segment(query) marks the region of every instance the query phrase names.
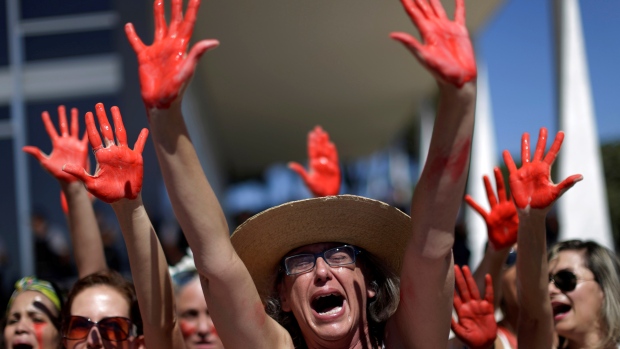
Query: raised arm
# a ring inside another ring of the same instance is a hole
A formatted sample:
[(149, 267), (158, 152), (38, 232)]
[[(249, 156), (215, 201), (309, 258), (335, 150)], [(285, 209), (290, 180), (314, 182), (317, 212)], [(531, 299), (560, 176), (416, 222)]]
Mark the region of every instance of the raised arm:
[(564, 136), (563, 131), (558, 133), (547, 155), (543, 157), (547, 139), (547, 128), (541, 128), (533, 160), (530, 162), (530, 141), (528, 133), (524, 133), (522, 139), (522, 166), (518, 170), (509, 152), (504, 151), (503, 156), (510, 173), (510, 184), (519, 219), (519, 230), (518, 234), (519, 256), (517, 260), (517, 291), (520, 310), (517, 332), (520, 347), (548, 349), (552, 347), (554, 330), (551, 305), (548, 292), (549, 283), (546, 248), (546, 232), (545, 219), (547, 214), (557, 199), (578, 181), (582, 179), (582, 175), (573, 175), (556, 185), (551, 182), (550, 169), (560, 149)]
[(130, 23), (125, 26), (127, 36), (138, 58), (142, 96), (148, 115), (157, 157), (174, 211), (193, 252), (196, 266), (202, 278), (203, 291), (214, 323), (226, 348), (258, 348), (263, 347), (282, 348), (291, 343), (283, 343), (283, 339), (290, 338), (284, 329), (267, 316), (251, 276), (231, 245), (227, 223), (219, 203), (203, 172), (183, 119), (181, 111), (182, 94), (191, 77), (200, 56), (218, 45), (217, 40), (204, 40), (195, 44), (187, 55), (187, 48), (192, 34), (200, 0), (190, 0), (185, 15), (182, 14), (182, 0), (172, 0), (171, 22), (167, 27), (164, 16), (163, 1), (154, 1), (155, 21), (155, 40), (151, 46), (144, 45)]
[(497, 189), (497, 197), (494, 191), (487, 175), (483, 177), (486, 191), (491, 211), (487, 212), (468, 195), (465, 196), (466, 203), (479, 213), (486, 222), (488, 238), (489, 243), (484, 256), (474, 274), (474, 278), (479, 289), (485, 286), (485, 274), (490, 274), (493, 281), (493, 287), (495, 291), (495, 302), (494, 306), (498, 308), (501, 297), (501, 280), (502, 268), (511, 248), (517, 242), (518, 221), (518, 217), (514, 203), (507, 195), (502, 174), (499, 168), (495, 166), (494, 173)]
[(335, 145), (330, 141), (328, 133), (323, 130), (320, 126), (316, 126), (315, 129), (308, 134), (308, 152), (310, 169), (307, 172), (301, 164), (294, 162), (288, 164), (289, 168), (299, 174), (303, 181), (313, 194), (317, 197), (336, 195), (340, 192), (341, 176), (337, 151)]
[(73, 252), (78, 272), (78, 277), (80, 278), (99, 271), (107, 269), (102, 239), (91, 201), (85, 188), (76, 178), (62, 171), (62, 167), (67, 163), (74, 164), (83, 168), (88, 168), (88, 150), (86, 133), (80, 140), (79, 138), (78, 109), (71, 108), (71, 125), (67, 124), (66, 108), (62, 105), (58, 107), (60, 136), (57, 132), (47, 111), (42, 113), (42, 119), (52, 143), (52, 152), (48, 155), (44, 154), (39, 148), (32, 146), (26, 146), (22, 150), (37, 159), (45, 170), (58, 180), (61, 187), (61, 205), (67, 215), (73, 247)]
[(424, 45), (407, 33), (391, 33), (393, 38), (403, 43), (437, 80), (440, 93), (439, 105), (427, 159), (421, 176), (413, 195), (411, 213), (413, 228), (412, 237), (408, 245), (401, 274), (401, 301), (397, 311), (388, 324), (388, 332), (394, 331), (394, 324), (398, 328), (397, 333), (406, 348), (445, 348), (450, 325), (453, 289), (452, 246), (454, 241), (454, 228), (467, 177), (474, 119), (476, 88), (475, 84), (476, 72), (475, 58), (465, 22), (465, 11), (463, 0), (456, 0), (455, 21), (448, 20), (439, 0), (401, 0), (405, 9), (419, 29)]
[(142, 152), (149, 130), (143, 129), (136, 142), (133, 150), (128, 146), (126, 132), (119, 109), (112, 106), (112, 114), (114, 122), (114, 129), (109, 123), (103, 104), (99, 103), (96, 107), (96, 113), (103, 138), (103, 142), (96, 128), (92, 112), (86, 113), (86, 122), (89, 139), (99, 166), (98, 170), (92, 177), (84, 169), (74, 165), (66, 165), (64, 170), (84, 182), (87, 189), (100, 200), (110, 203), (116, 214), (127, 246), (131, 269), (142, 316), (146, 344), (148, 348), (183, 348), (184, 344), (183, 337), (176, 321), (174, 310), (174, 294), (166, 260), (158, 239), (143, 205), (140, 194), (143, 176), (143, 165)]

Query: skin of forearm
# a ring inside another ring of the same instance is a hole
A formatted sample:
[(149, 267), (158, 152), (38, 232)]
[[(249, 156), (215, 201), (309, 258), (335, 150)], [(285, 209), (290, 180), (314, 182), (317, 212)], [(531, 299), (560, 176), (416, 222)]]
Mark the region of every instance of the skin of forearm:
[(165, 110), (150, 110), (149, 113), (153, 138), (156, 152), (167, 188), (174, 188), (168, 192), (175, 213), (193, 251), (197, 268), (202, 275), (208, 278), (227, 268), (236, 256), (229, 240), (229, 232), (226, 220), (217, 198), (214, 193), (205, 176), (190, 138), (181, 113), (180, 105), (178, 103)]
[(536, 210), (532, 210), (525, 214), (519, 213), (519, 230), (518, 234), (519, 256), (517, 260), (517, 290), (520, 310), (518, 326), (518, 335), (521, 344), (522, 339), (531, 338), (535, 339), (534, 345), (539, 348), (550, 348), (553, 341), (553, 330), (552, 311), (548, 293), (548, 284), (546, 246), (545, 221), (546, 214)]
[(479, 290), (485, 290), (485, 275), (490, 273), (493, 282), (494, 298), (494, 306), (496, 310), (499, 306), (502, 295), (501, 280), (503, 265), (510, 251), (510, 248), (503, 249), (498, 251), (494, 250), (492, 246), (489, 245), (486, 250), (482, 260), (473, 275)]
[(163, 330), (172, 328), (175, 322), (174, 303), (174, 296), (166, 259), (152, 224), (144, 207), (140, 196), (134, 200), (122, 199), (112, 204), (115, 213), (119, 222), (127, 247), (134, 282), (146, 331), (148, 327)]
[(102, 238), (91, 201), (83, 184), (77, 181), (69, 183), (61, 181), (61, 187), (66, 197), (69, 213), (67, 217), (68, 221), (71, 239), (74, 247), (74, 256), (78, 272), (78, 277), (82, 278), (93, 273), (107, 269)]

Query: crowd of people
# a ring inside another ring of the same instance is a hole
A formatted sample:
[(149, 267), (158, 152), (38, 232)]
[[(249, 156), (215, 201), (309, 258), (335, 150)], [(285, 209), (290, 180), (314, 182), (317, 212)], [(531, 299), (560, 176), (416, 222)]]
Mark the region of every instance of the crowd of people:
[[(201, 0), (190, 0), (184, 12), (182, 0), (172, 0), (170, 23), (166, 23), (163, 0), (154, 1), (155, 40), (146, 46), (128, 23), (125, 32), (138, 59), (142, 98), (148, 114), (149, 129), (143, 129), (132, 148), (129, 144), (119, 107), (111, 107), (113, 126), (102, 103), (85, 114), (86, 134), (80, 139), (78, 110), (72, 110), (69, 122), (64, 107), (58, 109), (59, 133), (47, 112), (41, 118), (53, 145), (49, 155), (34, 147), (25, 147), (61, 185), (79, 279), (65, 295), (54, 283), (28, 275), (17, 282), (3, 318), (0, 345), (7, 349), (100, 348), (457, 348), (556, 348), (617, 348), (620, 343), (620, 264), (615, 253), (590, 241), (566, 241), (547, 247), (544, 220), (556, 201), (583, 177), (576, 174), (555, 185), (550, 179), (551, 167), (561, 147), (564, 134), (559, 131), (546, 154), (547, 129), (541, 128), (532, 158), (528, 133), (523, 135), (520, 168), (506, 151), (503, 158), (510, 173), (507, 186), (499, 170), (495, 168), (496, 194), (488, 177), (484, 178), (490, 205), (488, 212), (469, 197), (465, 199), (487, 222), (489, 241), (485, 256), (475, 271), (454, 266), (452, 248), (455, 238), (455, 227), (467, 180), (476, 101), (476, 61), (465, 23), (464, 0), (456, 0), (455, 20), (449, 20), (439, 0), (400, 0), (421, 34), (421, 41), (406, 33), (391, 33), (391, 37), (404, 45), (437, 81), (439, 96), (437, 113), (426, 164), (413, 193), (410, 216), (384, 203), (367, 198), (339, 194), (340, 173), (336, 148), (324, 131), (318, 128), (309, 135), (309, 171), (294, 163), (289, 167), (300, 174), (316, 198), (282, 204), (249, 218), (230, 235), (225, 215), (200, 165), (181, 113), (183, 94), (203, 53), (218, 46), (217, 40), (201, 40), (187, 51)], [(144, 172), (142, 152), (150, 132), (172, 207), (190, 247), (189, 255), (171, 268), (140, 197)], [(133, 284), (108, 268), (91, 196), (113, 206), (127, 248)], [(88, 160), (89, 143), (98, 163), (91, 176)], [(496, 309), (501, 309), (502, 319), (496, 321)], [(451, 327), (456, 338), (448, 339)]]

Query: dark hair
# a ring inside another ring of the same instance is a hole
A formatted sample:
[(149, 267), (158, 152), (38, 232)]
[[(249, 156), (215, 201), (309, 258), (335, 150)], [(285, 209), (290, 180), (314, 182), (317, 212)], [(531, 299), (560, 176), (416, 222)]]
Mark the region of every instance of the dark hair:
[[(601, 347), (605, 347), (620, 342), (620, 261), (614, 252), (592, 241), (571, 240), (558, 243), (551, 248), (548, 254), (548, 261), (557, 258), (559, 253), (563, 251), (578, 251), (584, 253), (584, 266), (592, 272), (596, 281), (600, 286), (604, 294), (603, 303), (600, 312), (600, 317), (603, 321), (605, 336), (602, 340)], [(560, 343), (559, 348), (562, 348), (567, 342), (566, 338), (560, 337)]]
[(108, 286), (116, 290), (126, 299), (130, 309), (130, 319), (137, 327), (139, 336), (142, 332), (142, 322), (135, 290), (133, 284), (121, 276), (118, 272), (111, 270), (104, 270), (89, 275), (77, 281), (73, 286), (68, 295), (67, 301), (63, 313), (63, 335), (66, 329), (68, 319), (70, 319), (72, 305), (76, 297), (83, 291), (89, 288), (100, 285)]
[[(399, 294), (400, 278), (376, 257), (362, 250), (357, 259), (361, 263), (361, 267), (367, 277), (371, 279), (370, 287), (376, 291), (375, 297), (369, 300), (367, 304), (367, 317), (370, 340), (372, 344), (372, 348), (381, 348), (384, 341), (385, 322), (396, 312), (399, 302)], [(295, 349), (306, 349), (307, 347), (300, 328), (293, 314), (282, 310), (277, 288), (283, 283), (285, 275), (284, 270), (279, 270), (277, 276), (275, 285), (277, 285), (272, 296), (265, 300), (265, 309), (268, 315), (274, 319), (288, 331), (292, 338)]]

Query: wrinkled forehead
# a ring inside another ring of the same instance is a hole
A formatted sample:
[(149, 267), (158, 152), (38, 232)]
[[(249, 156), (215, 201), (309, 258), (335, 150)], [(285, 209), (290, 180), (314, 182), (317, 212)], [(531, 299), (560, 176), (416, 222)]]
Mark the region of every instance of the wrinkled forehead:
[(316, 243), (302, 246), (294, 249), (288, 252), (283, 258), (293, 255), (305, 253), (319, 253), (324, 251), (328, 249), (343, 246), (348, 244), (340, 242), (319, 242), (321, 243)]

